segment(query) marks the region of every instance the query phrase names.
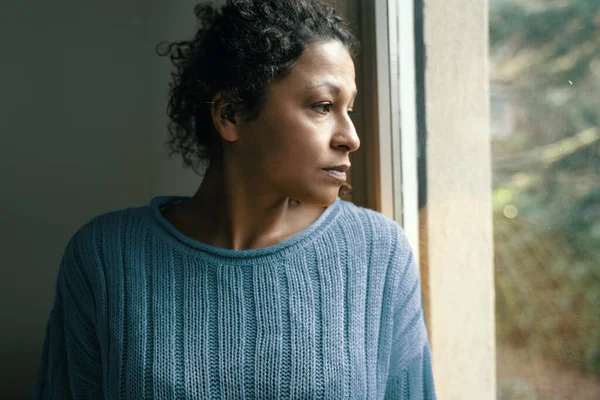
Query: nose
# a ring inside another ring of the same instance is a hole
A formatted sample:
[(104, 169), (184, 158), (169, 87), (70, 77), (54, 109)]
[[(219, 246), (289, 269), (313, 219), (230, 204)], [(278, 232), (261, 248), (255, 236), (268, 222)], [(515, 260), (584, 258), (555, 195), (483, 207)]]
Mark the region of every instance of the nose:
[(332, 147), (348, 152), (353, 152), (357, 150), (360, 146), (360, 140), (357, 133), (354, 124), (350, 118), (347, 114), (339, 118), (335, 133), (332, 139)]

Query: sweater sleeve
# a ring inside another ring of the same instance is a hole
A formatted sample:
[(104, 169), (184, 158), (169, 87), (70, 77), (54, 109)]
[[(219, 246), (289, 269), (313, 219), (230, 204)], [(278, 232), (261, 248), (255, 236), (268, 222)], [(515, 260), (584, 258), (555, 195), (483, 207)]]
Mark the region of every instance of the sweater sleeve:
[(399, 281), (396, 292), (396, 299), (389, 374), (386, 389), (385, 399), (412, 400), (435, 400), (436, 396), (433, 378), (430, 349), (423, 311), (419, 271), (407, 241), (401, 231), (398, 253), (394, 261), (402, 265)]
[(102, 366), (99, 346), (95, 331), (94, 302), (90, 282), (81, 265), (81, 259), (75, 236), (66, 248), (58, 275), (54, 302), (47, 322), (44, 343), (36, 381), (32, 394), (32, 399), (102, 399)]

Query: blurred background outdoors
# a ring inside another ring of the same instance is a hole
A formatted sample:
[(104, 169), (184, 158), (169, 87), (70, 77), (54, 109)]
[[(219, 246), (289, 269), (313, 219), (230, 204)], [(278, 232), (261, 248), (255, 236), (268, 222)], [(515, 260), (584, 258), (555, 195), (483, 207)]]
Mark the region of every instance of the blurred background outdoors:
[(491, 88), (496, 312), (498, 399), (600, 399), (600, 0), (490, 0), (490, 70)]

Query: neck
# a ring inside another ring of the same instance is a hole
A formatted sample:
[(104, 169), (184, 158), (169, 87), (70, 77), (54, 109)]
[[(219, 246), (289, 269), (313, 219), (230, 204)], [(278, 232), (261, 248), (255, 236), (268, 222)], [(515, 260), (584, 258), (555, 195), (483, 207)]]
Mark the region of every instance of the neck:
[(288, 197), (265, 194), (258, 183), (237, 174), (234, 169), (228, 169), (222, 161), (212, 161), (199, 188), (190, 201), (182, 205), (181, 215), (185, 215), (186, 225), (183, 229), (188, 236), (195, 237), (209, 244), (219, 247), (236, 250), (260, 248), (276, 244), (290, 237), (315, 221), (325, 208), (302, 204)]

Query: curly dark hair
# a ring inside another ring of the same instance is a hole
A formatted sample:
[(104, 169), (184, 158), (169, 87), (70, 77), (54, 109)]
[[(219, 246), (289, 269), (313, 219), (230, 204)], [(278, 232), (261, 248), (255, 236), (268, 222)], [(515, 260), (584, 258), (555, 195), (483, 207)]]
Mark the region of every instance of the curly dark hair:
[[(346, 47), (354, 59), (358, 50), (358, 43), (347, 25), (332, 7), (323, 4), (317, 0), (228, 0), (224, 7), (218, 8), (198, 4), (193, 10), (200, 25), (193, 39), (159, 44), (157, 51), (160, 56), (169, 56), (175, 67), (172, 77), (167, 113), (170, 119), (169, 126), (170, 137), (167, 143), (171, 155), (178, 153), (182, 156), (184, 166), (193, 168), (196, 172), (199, 165), (206, 165), (211, 159), (222, 156), (220, 137), (213, 123), (211, 115), (211, 102), (216, 94), (221, 93), (222, 99), (228, 106), (227, 114), (249, 120), (257, 118), (264, 103), (267, 86), (272, 81), (286, 76), (308, 45), (318, 41), (338, 40)], [(346, 183), (340, 190), (340, 195), (347, 195), (351, 189)]]

